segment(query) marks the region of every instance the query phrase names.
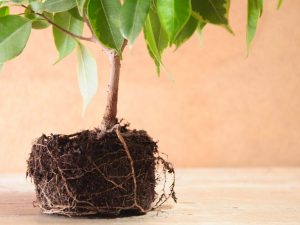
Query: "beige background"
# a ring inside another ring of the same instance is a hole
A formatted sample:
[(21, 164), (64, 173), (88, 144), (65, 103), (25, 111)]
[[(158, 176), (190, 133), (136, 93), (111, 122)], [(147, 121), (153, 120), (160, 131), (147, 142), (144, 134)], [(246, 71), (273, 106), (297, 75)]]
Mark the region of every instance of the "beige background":
[[(220, 28), (210, 26), (205, 29), (201, 48), (196, 35), (182, 48), (174, 52), (170, 49), (165, 56), (165, 63), (175, 82), (169, 81), (167, 73), (163, 72), (161, 78), (157, 78), (153, 63), (147, 54), (146, 49), (141, 36), (132, 50), (127, 49), (124, 58), (121, 78), (120, 93), (119, 116), (131, 122), (132, 128), (145, 129), (159, 142), (160, 150), (167, 153), (177, 167), (215, 166), (300, 166), (300, 53), (300, 5), (298, 1), (285, 1), (281, 10), (276, 11), (276, 1), (265, 1), (265, 9), (249, 58), (245, 58), (245, 45), (246, 1), (235, 1), (232, 4), (230, 21), (235, 32), (235, 37)], [(42, 133), (70, 133), (83, 129), (93, 128), (99, 124), (104, 107), (106, 87), (109, 69), (105, 55), (93, 45), (88, 45), (98, 60), (100, 85), (97, 95), (93, 100), (84, 117), (81, 116), (81, 100), (76, 77), (76, 57), (73, 55), (56, 66), (52, 66), (57, 56), (53, 43), (50, 30), (44, 31), (33, 31), (26, 50), (19, 58), (6, 64), (0, 78), (0, 172), (23, 172), (26, 166), (25, 162), (30, 150), (31, 142)]]

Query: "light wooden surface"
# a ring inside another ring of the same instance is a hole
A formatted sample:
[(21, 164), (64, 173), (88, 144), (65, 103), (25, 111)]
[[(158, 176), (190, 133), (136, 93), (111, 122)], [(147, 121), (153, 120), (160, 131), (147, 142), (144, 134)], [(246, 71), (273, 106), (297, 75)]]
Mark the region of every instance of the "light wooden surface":
[(103, 224), (108, 225), (157, 225), (173, 224), (184, 225), (232, 225), (246, 224), (265, 225), (271, 224), (278, 225), (300, 225), (300, 168), (293, 168), (283, 169), (279, 168), (233, 169), (227, 169), (186, 169), (177, 171), (177, 185), (176, 189), (179, 200), (178, 204), (169, 203), (163, 207), (160, 211), (151, 212), (144, 216), (126, 218), (110, 219), (72, 219), (59, 216), (52, 216), (42, 215), (37, 208), (33, 208), (32, 203), (34, 199), (33, 188), (29, 181), (26, 181), (23, 175), (18, 174), (14, 175), (0, 175), (0, 225), (15, 225), (19, 224), (26, 225), (65, 224), (84, 225), (95, 224), (99, 225)]

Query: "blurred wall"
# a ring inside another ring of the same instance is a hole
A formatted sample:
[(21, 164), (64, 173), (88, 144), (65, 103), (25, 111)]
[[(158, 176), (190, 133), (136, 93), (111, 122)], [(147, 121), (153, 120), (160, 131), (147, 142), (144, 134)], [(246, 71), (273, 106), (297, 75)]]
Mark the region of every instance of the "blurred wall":
[[(234, 37), (221, 28), (210, 26), (205, 29), (201, 48), (196, 35), (182, 48), (174, 52), (170, 49), (165, 56), (164, 61), (175, 82), (170, 81), (167, 73), (163, 72), (160, 78), (156, 77), (154, 64), (148, 55), (141, 36), (133, 48), (126, 50), (122, 66), (120, 90), (119, 117), (124, 118), (131, 123), (132, 128), (146, 129), (155, 140), (159, 140), (160, 150), (168, 154), (170, 159), (178, 167), (215, 166), (300, 166), (300, 31), (299, 27), (300, 17), (300, 4), (296, 1), (285, 1), (281, 10), (276, 11), (276, 1), (265, 1), (265, 10), (249, 57), (246, 58), (245, 45), (246, 1), (233, 1), (230, 20), (235, 33)], [(109, 71), (108, 62), (104, 54), (92, 45), (88, 45), (98, 60), (100, 85), (99, 91), (89, 107), (84, 117), (81, 116), (81, 99), (77, 83), (76, 70), (76, 58), (73, 54), (66, 60), (52, 67), (57, 55), (49, 29), (45, 31), (33, 31), (27, 47), (20, 57), (6, 64), (0, 77), (0, 172), (24, 172), (32, 141), (42, 133), (71, 133), (83, 129), (91, 129), (99, 124), (104, 109), (106, 89)]]

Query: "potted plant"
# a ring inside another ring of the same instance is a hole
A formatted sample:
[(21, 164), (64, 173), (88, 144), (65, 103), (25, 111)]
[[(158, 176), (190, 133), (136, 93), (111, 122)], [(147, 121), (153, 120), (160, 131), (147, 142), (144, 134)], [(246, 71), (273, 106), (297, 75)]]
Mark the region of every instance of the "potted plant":
[[(92, 42), (106, 53), (111, 65), (111, 70), (106, 108), (100, 125), (95, 130), (87, 130), (68, 135), (52, 134), (48, 136), (43, 135), (34, 142), (28, 161), (28, 169), (27, 174), (33, 179), (36, 189), (36, 205), (40, 207), (43, 213), (72, 216), (99, 215), (119, 215), (123, 213), (136, 214), (143, 214), (159, 206), (171, 197), (176, 201), (174, 189), (175, 179), (168, 183), (166, 179), (168, 174), (175, 176), (172, 164), (166, 161), (159, 155), (156, 142), (148, 135), (146, 131), (129, 129), (128, 124), (122, 124), (117, 118), (118, 89), (122, 56), (122, 52), (127, 45), (132, 46), (139, 34), (143, 32), (148, 51), (155, 63), (159, 75), (162, 64), (162, 53), (168, 47), (174, 46), (178, 48), (190, 38), (196, 31), (200, 33), (207, 24), (217, 25), (233, 33), (228, 21), (230, 0), (71, 0), (0, 0), (0, 68), (8, 61), (16, 57), (23, 51), (29, 38), (31, 29), (45, 29), (52, 26), (55, 45), (59, 54), (58, 63), (76, 49), (78, 57), (78, 80), (83, 102), (83, 112), (97, 90), (98, 77), (96, 61), (84, 46), (84, 42)], [(263, 0), (248, 0), (247, 45), (248, 50), (255, 34), (258, 21), (263, 9)], [(162, 193), (156, 193), (155, 188), (157, 183), (162, 180)], [(17, 14), (9, 12), (12, 7), (22, 8), (22, 13)], [(90, 31), (90, 36), (85, 36), (82, 31), (85, 25)], [(162, 169), (162, 176), (158, 178), (157, 169)], [(279, 0), (278, 7), (283, 3)]]

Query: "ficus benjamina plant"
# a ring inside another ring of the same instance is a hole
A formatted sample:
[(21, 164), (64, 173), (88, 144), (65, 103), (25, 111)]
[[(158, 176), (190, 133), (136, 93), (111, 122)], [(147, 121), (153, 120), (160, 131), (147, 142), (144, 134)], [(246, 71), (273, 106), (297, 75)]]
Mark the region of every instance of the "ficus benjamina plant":
[[(32, 29), (45, 29), (51, 26), (58, 57), (56, 63), (64, 59), (76, 49), (78, 58), (78, 76), (80, 91), (83, 98), (83, 106), (84, 110), (97, 90), (98, 78), (96, 61), (84, 45), (85, 42), (92, 42), (101, 46), (108, 56), (111, 64), (111, 74), (109, 85), (107, 105), (102, 123), (102, 129), (108, 129), (116, 123), (118, 88), (120, 69), (120, 62), (122, 58), (122, 53), (126, 45), (132, 46), (142, 31), (148, 52), (156, 65), (158, 75), (162, 64), (162, 54), (166, 48), (171, 47), (179, 48), (183, 44), (196, 32), (201, 33), (206, 26), (210, 24), (220, 26), (233, 34), (229, 21), (230, 0), (108, 0), (0, 0), (0, 68), (6, 62), (20, 55), (26, 45)], [(248, 0), (246, 45), (248, 51), (255, 34), (258, 22), (263, 10), (263, 0)], [(23, 7), (23, 13), (11, 13), (11, 7)], [(85, 25), (90, 31), (90, 36), (85, 36), (82, 31)], [(278, 8), (282, 5), (282, 0), (278, 0)]]

